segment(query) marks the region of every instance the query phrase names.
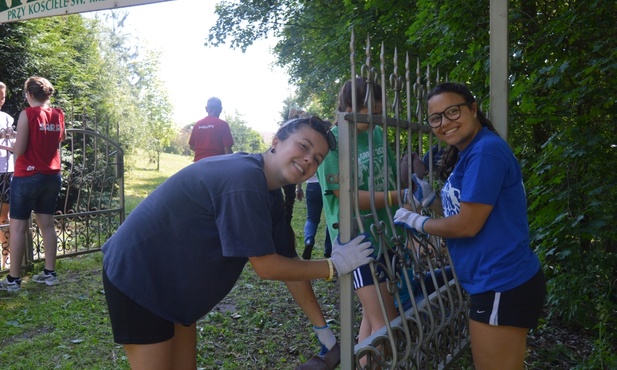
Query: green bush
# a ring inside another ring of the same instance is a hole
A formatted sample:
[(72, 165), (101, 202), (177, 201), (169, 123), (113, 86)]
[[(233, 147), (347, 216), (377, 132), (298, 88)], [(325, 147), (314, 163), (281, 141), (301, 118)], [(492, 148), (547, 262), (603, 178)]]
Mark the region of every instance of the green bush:
[[(610, 141), (611, 133), (590, 126), (572, 127), (551, 136), (528, 167), (526, 172), (531, 235), (531, 243), (541, 259), (548, 282), (548, 297), (549, 315), (561, 318), (576, 328), (597, 333), (596, 350), (590, 362), (599, 361), (596, 365), (617, 360), (614, 354), (609, 355), (617, 342), (617, 332), (606, 329), (617, 327), (617, 241), (614, 223), (614, 216), (617, 205), (616, 174), (609, 159), (616, 150)], [(581, 136), (589, 140), (580, 140)]]

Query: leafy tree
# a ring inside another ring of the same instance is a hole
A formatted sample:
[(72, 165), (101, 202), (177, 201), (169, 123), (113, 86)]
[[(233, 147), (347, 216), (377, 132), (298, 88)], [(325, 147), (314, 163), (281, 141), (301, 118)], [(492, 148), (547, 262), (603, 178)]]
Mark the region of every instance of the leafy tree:
[(97, 46), (98, 40), (95, 29), (91, 28), (83, 18), (76, 15), (71, 16), (46, 18), (26, 22), (31, 23), (35, 31), (29, 41), (31, 45), (29, 52), (35, 57), (30, 73), (48, 78), (53, 84), (57, 91), (56, 98), (56, 103), (66, 109), (70, 106), (80, 107), (86, 104), (88, 92), (98, 76), (94, 73), (97, 66), (101, 64)]
[(194, 122), (178, 129), (175, 136), (171, 141), (170, 146), (165, 149), (165, 152), (184, 155), (192, 157), (192, 152), (188, 143), (194, 124)]
[(32, 29), (23, 22), (16, 22), (7, 24), (0, 24), (0, 52), (2, 56), (0, 59), (0, 80), (7, 85), (7, 97), (4, 105), (2, 109), (13, 117), (17, 117), (22, 108), (24, 100), (23, 93), (23, 89), (24, 83), (29, 76), (29, 67), (32, 57), (27, 53), (29, 37)]
[(173, 137), (177, 135), (172, 120), (171, 104), (163, 83), (158, 76), (158, 61), (161, 54), (147, 49), (143, 58), (135, 61), (134, 66), (136, 77), (135, 86), (140, 93), (138, 98), (139, 104), (140, 115), (145, 118), (145, 125), (146, 131), (141, 133), (143, 138), (147, 143), (145, 147), (152, 159), (156, 164), (156, 169), (160, 170), (160, 155), (165, 148), (169, 146)]
[(102, 13), (101, 17), (96, 19), (96, 24), (99, 29), (99, 49), (103, 63), (99, 66), (97, 71), (99, 78), (91, 93), (91, 104), (95, 110), (93, 114), (97, 121), (102, 123), (101, 132), (117, 137), (127, 155), (133, 153), (136, 149), (145, 147), (147, 143), (143, 140), (146, 129), (145, 122), (139, 108), (139, 102), (135, 97), (141, 96), (135, 83), (137, 79), (134, 69), (135, 60), (139, 55), (138, 50), (131, 45), (130, 36), (124, 31), (123, 26), (128, 14), (124, 12), (111, 11)]
[[(412, 14), (411, 6), (406, 2), (326, 1), (322, 0), (312, 1), (283, 0), (275, 1), (257, 1), (242, 0), (233, 2), (223, 1), (216, 6), (218, 20), (209, 33), (207, 44), (213, 46), (219, 46), (229, 41), (231, 47), (246, 50), (257, 38), (274, 37), (279, 39), (274, 49), (277, 59), (277, 64), (286, 69), (290, 77), (290, 83), (297, 88), (296, 99), (300, 106), (308, 106), (318, 100), (323, 107), (321, 109), (326, 117), (332, 114), (335, 108), (335, 98), (342, 83), (351, 77), (349, 71), (349, 38), (352, 28), (358, 35), (378, 37), (388, 31), (392, 37), (383, 37), (387, 50), (394, 50), (394, 40), (404, 41), (406, 15)], [(372, 45), (378, 50), (381, 45)]]
[[(614, 229), (614, 210), (617, 205), (616, 177), (607, 165), (615, 155), (615, 150), (611, 145), (617, 142), (617, 133), (612, 122), (617, 112), (617, 100), (610, 90), (617, 80), (615, 73), (617, 43), (615, 27), (617, 6), (615, 2), (592, 1), (582, 4), (577, 2), (565, 4), (558, 2), (541, 5), (531, 1), (521, 1), (513, 13), (513, 36), (519, 41), (513, 44), (511, 107), (510, 123), (513, 143), (523, 161), (529, 196), (532, 239), (544, 263), (549, 281), (550, 314), (567, 320), (573, 324), (597, 332), (599, 349), (603, 348), (605, 340), (613, 346), (617, 345), (617, 334), (606, 330), (617, 325), (614, 315), (608, 313), (617, 309), (617, 293), (615, 289), (617, 278), (617, 235)], [(598, 350), (589, 362), (601, 360), (603, 353)]]
[(248, 127), (246, 122), (240, 114), (236, 110), (233, 114), (225, 116), (225, 120), (229, 123), (234, 143), (232, 150), (236, 152), (261, 153), (267, 150), (268, 146), (260, 134), (252, 128)]
[(132, 40), (133, 36), (125, 32), (123, 26), (129, 13), (113, 11), (100, 13), (98, 18), (88, 18), (77, 15), (36, 19), (0, 25), (0, 50), (3, 56), (0, 66), (3, 80), (9, 87), (9, 97), (5, 109), (15, 116), (23, 109), (23, 83), (29, 76), (38, 75), (48, 78), (55, 86), (56, 92), (52, 103), (64, 109), (70, 126), (88, 128), (113, 137), (123, 146), (125, 153), (130, 154), (137, 148), (149, 149), (158, 154), (169, 142), (171, 122), (170, 105), (164, 88), (156, 78), (159, 54), (137, 47)]

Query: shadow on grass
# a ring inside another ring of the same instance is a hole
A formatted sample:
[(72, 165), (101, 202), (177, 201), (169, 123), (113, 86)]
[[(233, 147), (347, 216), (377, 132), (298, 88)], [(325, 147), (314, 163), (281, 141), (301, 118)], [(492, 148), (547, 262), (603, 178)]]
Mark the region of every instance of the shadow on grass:
[(168, 176), (161, 174), (144, 177), (133, 177), (130, 183), (130, 190), (128, 187), (125, 192), (125, 204), (126, 214), (130, 213), (136, 206), (148, 196), (151, 192), (168, 178)]
[(153, 190), (166, 180), (168, 176), (160, 174), (155, 176), (149, 176), (146, 178), (134, 178), (131, 182), (130, 191), (128, 188), (126, 193), (130, 192), (132, 195), (136, 195), (140, 196), (145, 194), (146, 196)]

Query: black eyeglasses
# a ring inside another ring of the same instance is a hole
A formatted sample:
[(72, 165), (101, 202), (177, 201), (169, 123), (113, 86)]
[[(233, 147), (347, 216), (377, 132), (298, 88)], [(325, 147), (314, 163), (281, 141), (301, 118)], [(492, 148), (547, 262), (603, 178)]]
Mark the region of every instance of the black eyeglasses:
[(290, 120), (281, 126), (281, 129), (286, 126), (309, 122), (312, 128), (321, 134), (326, 138), (330, 151), (335, 150), (337, 146), (336, 139), (330, 129), (330, 125), (322, 120), (318, 117), (314, 116), (310, 116), (308, 117), (298, 118)]
[(439, 113), (434, 113), (427, 117), (426, 121), (429, 125), (429, 126), (433, 128), (437, 128), (441, 126), (443, 119), (443, 115), (451, 121), (460, 118), (461, 114), (461, 106), (466, 106), (464, 105), (470, 106), (471, 103), (465, 102), (458, 104), (452, 105), (448, 107), (443, 111)]

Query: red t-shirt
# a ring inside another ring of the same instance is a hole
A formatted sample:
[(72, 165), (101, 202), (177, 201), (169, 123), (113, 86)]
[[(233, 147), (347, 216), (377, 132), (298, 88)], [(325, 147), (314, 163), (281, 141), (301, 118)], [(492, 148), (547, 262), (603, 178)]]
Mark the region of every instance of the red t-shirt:
[(15, 167), (14, 176), (19, 177), (31, 176), (37, 173), (50, 174), (55, 174), (60, 172), (61, 166), (59, 150), (59, 144), (62, 140), (65, 128), (64, 115), (63, 111), (58, 108), (54, 108), (38, 106), (36, 107), (27, 107), (25, 110), (27, 115), (29, 130), (27, 146), (25, 152), (17, 157)]
[(234, 143), (228, 123), (214, 116), (208, 116), (195, 123), (189, 141), (189, 146), (194, 147), (195, 153), (194, 162), (206, 157), (225, 154), (224, 148), (233, 146)]

